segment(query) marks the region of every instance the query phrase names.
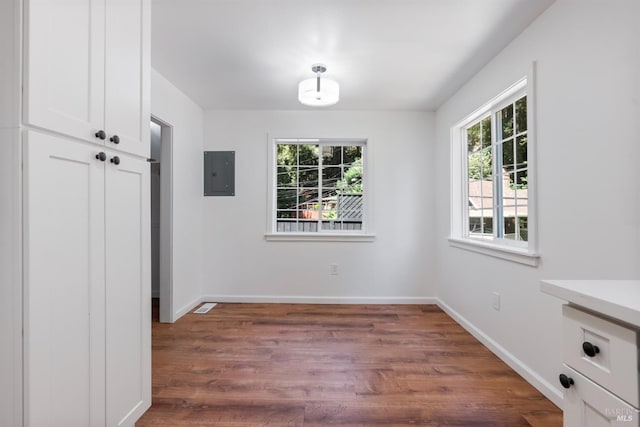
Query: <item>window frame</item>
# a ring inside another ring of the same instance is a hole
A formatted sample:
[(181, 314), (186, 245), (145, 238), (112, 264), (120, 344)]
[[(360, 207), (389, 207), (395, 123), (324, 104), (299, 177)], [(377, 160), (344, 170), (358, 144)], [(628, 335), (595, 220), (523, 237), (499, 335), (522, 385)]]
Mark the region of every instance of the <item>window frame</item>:
[[(539, 260), (537, 234), (536, 165), (534, 68), (536, 64), (532, 64), (530, 72), (452, 127), (450, 136), (451, 142), (450, 150), (451, 162), (451, 210), (449, 242), (451, 246), (537, 267)], [(527, 228), (528, 236), (526, 241), (497, 237), (495, 221), (498, 217), (498, 202), (494, 184), (493, 205), (493, 217), (494, 224), (493, 237), (489, 238), (474, 237), (469, 235), (469, 202), (467, 129), (487, 117), (491, 117), (492, 172), (494, 183), (502, 174), (496, 175), (497, 165), (495, 161), (496, 155), (496, 114), (522, 97), (526, 95), (527, 115)]]
[[(267, 219), (265, 239), (273, 241), (336, 241), (367, 242), (376, 239), (373, 230), (373, 221), (371, 211), (371, 172), (370, 141), (366, 138), (308, 138), (274, 137), (268, 136)], [(284, 232), (277, 230), (277, 202), (276, 197), (278, 185), (277, 180), (277, 144), (296, 144), (303, 145), (312, 144), (321, 146), (337, 146), (358, 145), (362, 147), (363, 176), (362, 183), (363, 191), (362, 198), (363, 202), (362, 223), (362, 230), (333, 230)]]

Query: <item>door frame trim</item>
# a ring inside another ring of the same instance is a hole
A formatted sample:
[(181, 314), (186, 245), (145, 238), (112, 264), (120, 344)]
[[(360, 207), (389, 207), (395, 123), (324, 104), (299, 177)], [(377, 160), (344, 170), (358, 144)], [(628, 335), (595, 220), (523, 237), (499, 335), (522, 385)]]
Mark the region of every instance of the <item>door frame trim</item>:
[(160, 171), (160, 234), (159, 243), (160, 273), (160, 311), (159, 318), (161, 323), (173, 323), (176, 319), (174, 308), (173, 269), (173, 156), (173, 126), (157, 116), (152, 114), (151, 121), (161, 126), (161, 148)]

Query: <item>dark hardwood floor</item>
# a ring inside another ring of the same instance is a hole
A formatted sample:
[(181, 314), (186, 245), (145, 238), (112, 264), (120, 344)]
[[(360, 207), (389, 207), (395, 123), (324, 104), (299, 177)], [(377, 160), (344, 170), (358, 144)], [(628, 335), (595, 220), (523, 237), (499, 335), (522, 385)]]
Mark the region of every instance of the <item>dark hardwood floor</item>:
[(304, 305), (282, 304), (219, 304), (207, 314), (187, 314), (174, 324), (153, 323), (153, 404), (136, 426), (417, 426), (528, 426), (551, 427), (563, 425), (561, 411), (438, 308), (432, 305)]

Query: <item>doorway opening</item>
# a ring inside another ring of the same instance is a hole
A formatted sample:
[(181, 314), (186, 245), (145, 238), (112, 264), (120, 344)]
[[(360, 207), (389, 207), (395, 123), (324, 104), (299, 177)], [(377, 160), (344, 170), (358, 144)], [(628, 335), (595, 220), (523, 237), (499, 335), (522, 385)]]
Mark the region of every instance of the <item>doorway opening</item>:
[(172, 270), (172, 198), (172, 125), (152, 115), (150, 124), (151, 154), (150, 163), (151, 169), (150, 176), (151, 186), (151, 258), (153, 311), (153, 319), (165, 323), (174, 322)]

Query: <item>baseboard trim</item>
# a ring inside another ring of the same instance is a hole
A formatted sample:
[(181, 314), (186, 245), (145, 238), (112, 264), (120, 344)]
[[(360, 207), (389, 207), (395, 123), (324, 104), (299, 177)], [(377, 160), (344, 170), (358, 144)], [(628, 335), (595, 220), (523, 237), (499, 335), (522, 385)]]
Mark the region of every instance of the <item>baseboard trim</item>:
[(195, 307), (203, 302), (203, 297), (197, 297), (189, 303), (183, 306), (183, 307), (176, 311), (174, 317), (174, 321), (178, 320), (180, 318), (184, 315), (191, 311)]
[(488, 348), (509, 366), (557, 406), (562, 410), (563, 404), (563, 397), (561, 393), (547, 381), (523, 362), (499, 344), (444, 302), (440, 299), (436, 297), (438, 306), (483, 344)]
[(333, 296), (329, 297), (321, 296), (277, 296), (255, 295), (205, 295), (201, 298), (201, 302), (240, 303), (289, 303), (312, 304), (411, 304), (437, 304), (438, 300), (434, 297), (349, 297)]

